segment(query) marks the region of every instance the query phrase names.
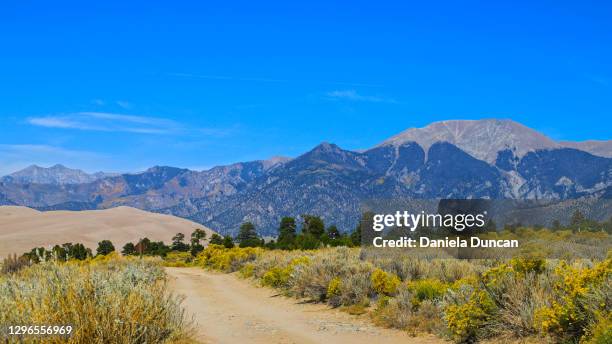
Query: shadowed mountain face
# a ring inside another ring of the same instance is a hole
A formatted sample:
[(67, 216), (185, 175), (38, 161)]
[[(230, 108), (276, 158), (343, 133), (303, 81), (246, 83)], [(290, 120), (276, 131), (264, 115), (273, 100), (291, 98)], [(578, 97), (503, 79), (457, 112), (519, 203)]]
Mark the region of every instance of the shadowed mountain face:
[(242, 222), (253, 221), (262, 234), (274, 234), (282, 216), (297, 216), (308, 213), (322, 216), (328, 224), (335, 224), (343, 230), (352, 230), (358, 221), (360, 203), (365, 199), (403, 197), (426, 199), (439, 198), (456, 198), (567, 199), (591, 195), (602, 196), (612, 188), (612, 159), (593, 155), (585, 151), (569, 148), (515, 122), (495, 120), (478, 121), (450, 121), (435, 123), (423, 129), (410, 129), (369, 150), (358, 152), (344, 150), (334, 144), (324, 143), (294, 159), (277, 158), (265, 161), (256, 161), (216, 167), (206, 171), (194, 171), (170, 167), (154, 167), (142, 173), (106, 177), (83, 183), (33, 183), (4, 178), (0, 184), (0, 204), (19, 204), (46, 210), (57, 209), (101, 209), (124, 205), (188, 218), (224, 233), (235, 233)]
[(0, 206), (10, 205), (14, 205), (14, 203), (8, 199), (5, 195), (0, 193)]

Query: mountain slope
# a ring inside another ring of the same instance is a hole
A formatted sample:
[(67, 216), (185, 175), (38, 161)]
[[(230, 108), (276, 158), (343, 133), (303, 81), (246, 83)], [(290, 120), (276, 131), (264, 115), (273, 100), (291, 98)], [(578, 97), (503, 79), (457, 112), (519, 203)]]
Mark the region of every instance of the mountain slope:
[[(501, 193), (502, 176), (494, 167), (472, 157), (449, 143), (434, 144), (429, 150), (429, 160), (424, 163), (424, 150), (413, 142), (396, 147), (380, 147), (361, 153), (343, 150), (336, 145), (324, 143), (277, 169), (272, 173), (262, 177), (241, 192), (216, 202), (211, 202), (205, 199), (196, 200), (198, 212), (187, 217), (230, 233), (236, 233), (241, 221), (252, 221), (266, 234), (273, 234), (280, 218), (284, 216), (296, 217), (305, 214), (319, 214), (328, 224), (335, 224), (346, 230), (351, 229), (357, 224), (360, 205), (363, 199), (405, 197), (426, 198), (449, 197), (482, 197), (497, 198)], [(167, 209), (167, 213), (174, 213), (177, 209)]]

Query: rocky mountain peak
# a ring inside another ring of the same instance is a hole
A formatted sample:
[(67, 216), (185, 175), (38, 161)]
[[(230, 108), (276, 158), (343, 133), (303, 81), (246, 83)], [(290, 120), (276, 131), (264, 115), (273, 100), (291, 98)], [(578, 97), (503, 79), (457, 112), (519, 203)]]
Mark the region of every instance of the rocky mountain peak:
[(79, 169), (71, 169), (61, 164), (57, 164), (47, 168), (36, 165), (32, 165), (9, 175), (3, 178), (3, 181), (20, 184), (52, 184), (56, 185), (77, 184), (88, 183), (107, 175), (93, 174), (89, 174)]
[(324, 141), (319, 144), (312, 149), (311, 152), (327, 152), (340, 151), (341, 149), (340, 147), (335, 144), (327, 142)]
[(504, 150), (512, 150), (517, 157), (523, 157), (527, 152), (543, 149), (560, 148), (560, 144), (538, 132), (512, 120), (502, 119), (485, 119), (481, 120), (452, 120), (436, 122), (422, 128), (410, 128), (384, 141), (379, 145), (400, 145), (407, 142), (414, 141), (423, 147), (427, 151), (435, 142), (447, 142), (455, 145), (474, 157), (492, 163), (496, 160), (498, 152)]

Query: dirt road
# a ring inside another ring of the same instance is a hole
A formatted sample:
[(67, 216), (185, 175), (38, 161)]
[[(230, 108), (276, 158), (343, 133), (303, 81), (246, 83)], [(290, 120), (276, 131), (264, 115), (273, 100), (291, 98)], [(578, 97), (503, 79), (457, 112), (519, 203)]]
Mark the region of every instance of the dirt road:
[(167, 268), (170, 279), (170, 284), (174, 291), (185, 296), (184, 305), (189, 316), (193, 316), (196, 324), (198, 339), (205, 343), (340, 343), (363, 344), (384, 343), (440, 343), (436, 337), (414, 338), (401, 331), (379, 328), (372, 325), (367, 321), (320, 304), (301, 303), (297, 300), (280, 296), (274, 290), (255, 286), (252, 282), (240, 279), (233, 275), (211, 272), (196, 268)]

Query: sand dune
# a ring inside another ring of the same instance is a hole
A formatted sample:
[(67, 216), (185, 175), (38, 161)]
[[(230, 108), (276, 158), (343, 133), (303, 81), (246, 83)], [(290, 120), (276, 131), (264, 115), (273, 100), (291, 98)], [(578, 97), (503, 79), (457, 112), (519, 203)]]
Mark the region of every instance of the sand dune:
[(10, 253), (23, 253), (34, 247), (46, 247), (67, 242), (80, 242), (95, 251), (98, 242), (105, 239), (111, 240), (119, 251), (126, 242), (137, 242), (140, 238), (147, 237), (154, 241), (164, 240), (168, 244), (176, 233), (183, 232), (187, 239), (195, 228), (201, 228), (206, 230), (208, 238), (213, 233), (210, 229), (191, 221), (173, 216), (153, 213), (129, 207), (120, 207), (103, 210), (79, 211), (58, 211), (40, 212), (26, 207), (2, 206), (0, 210), (0, 257), (4, 257)]

